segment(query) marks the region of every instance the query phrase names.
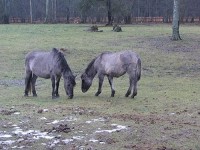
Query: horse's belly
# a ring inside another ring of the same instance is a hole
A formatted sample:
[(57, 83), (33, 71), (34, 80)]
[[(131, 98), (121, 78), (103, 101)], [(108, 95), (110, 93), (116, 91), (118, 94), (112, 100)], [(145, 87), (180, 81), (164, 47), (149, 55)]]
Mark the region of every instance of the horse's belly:
[(110, 75), (114, 77), (119, 77), (126, 73), (127, 72), (123, 69), (117, 68), (118, 67), (114, 68), (110, 68), (109, 70), (109, 68), (105, 70), (106, 74), (106, 75)]
[(34, 72), (35, 75), (42, 78), (49, 79), (50, 78), (50, 74), (40, 73)]
[(50, 77), (50, 73), (48, 72), (46, 72), (42, 70), (33, 70), (35, 69), (32, 70), (33, 74), (34, 74), (39, 77), (47, 79), (51, 78)]
[(39, 62), (33, 61), (35, 62), (30, 63), (30, 68), (32, 71), (32, 73), (39, 77), (47, 79), (51, 78), (50, 77), (50, 69), (48, 65), (40, 65)]

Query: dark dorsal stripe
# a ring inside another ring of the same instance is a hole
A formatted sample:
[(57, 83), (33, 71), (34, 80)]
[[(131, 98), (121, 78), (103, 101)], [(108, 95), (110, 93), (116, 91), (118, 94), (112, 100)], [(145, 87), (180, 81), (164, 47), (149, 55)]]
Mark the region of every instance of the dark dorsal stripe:
[(95, 66), (93, 66), (96, 59), (95, 57), (88, 65), (85, 71), (86, 74), (90, 75), (91, 73), (92, 71), (93, 73), (94, 67)]
[(54, 57), (59, 64), (61, 65), (62, 69), (62, 71), (66, 71), (71, 72), (71, 70), (68, 65), (63, 53), (58, 50), (59, 49), (53, 48), (52, 51), (54, 55)]

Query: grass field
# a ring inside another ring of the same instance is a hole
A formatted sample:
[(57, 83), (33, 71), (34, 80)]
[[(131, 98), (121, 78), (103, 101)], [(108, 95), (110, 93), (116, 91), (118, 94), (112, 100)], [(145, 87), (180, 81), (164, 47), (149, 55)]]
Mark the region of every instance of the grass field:
[[(16, 24), (12, 25), (0, 25), (0, 93), (0, 149), (76, 149), (86, 149), (90, 150), (97, 149), (111, 149), (115, 150), (130, 149), (141, 150), (152, 149), (163, 150), (176, 149), (187, 150), (189, 149), (196, 150), (200, 149), (200, 50), (200, 41), (199, 26), (186, 25), (182, 25), (180, 29), (181, 36), (183, 40), (179, 41), (170, 41), (171, 26), (162, 24), (150, 25), (140, 25), (122, 26), (123, 32), (117, 33), (111, 31), (112, 27), (98, 27), (104, 32), (85, 32), (89, 25), (68, 25), (64, 24), (46, 25), (27, 25)], [(97, 79), (94, 80), (92, 86), (87, 93), (81, 93), (80, 75), (84, 70), (89, 62), (98, 54), (104, 51), (117, 51), (126, 49), (133, 50), (141, 56), (142, 62), (142, 77), (138, 84), (138, 95), (133, 99), (124, 97), (128, 86), (128, 79), (127, 75), (114, 79), (116, 94), (114, 98), (110, 98), (110, 88), (107, 80), (104, 81), (102, 94), (98, 97), (93, 96), (97, 89)], [(54, 47), (59, 48), (65, 48), (69, 51), (66, 55), (67, 61), (72, 70), (77, 76), (74, 99), (67, 99), (63, 86), (63, 80), (61, 80), (60, 89), (60, 98), (55, 100), (51, 100), (51, 81), (39, 78), (37, 81), (36, 89), (38, 94), (37, 98), (30, 97), (24, 98), (24, 58), (25, 54), (34, 49), (42, 49), (48, 51)]]

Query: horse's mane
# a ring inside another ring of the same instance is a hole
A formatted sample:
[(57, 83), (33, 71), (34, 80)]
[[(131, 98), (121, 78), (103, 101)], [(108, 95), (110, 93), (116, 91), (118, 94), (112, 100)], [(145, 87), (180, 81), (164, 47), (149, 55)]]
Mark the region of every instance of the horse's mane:
[(88, 73), (90, 70), (92, 66), (93, 68), (94, 61), (95, 63), (96, 58), (94, 58), (88, 65), (85, 71), (85, 73)]
[(53, 56), (57, 63), (59, 63), (61, 66), (63, 71), (66, 70), (71, 71), (71, 70), (68, 65), (63, 53), (64, 52), (62, 52), (55, 48), (52, 49)]
[[(105, 54), (111, 53), (112, 52), (108, 52), (106, 51), (102, 53), (98, 56), (93, 59), (88, 65), (85, 71), (85, 72), (87, 75), (89, 71), (90, 72), (92, 67), (93, 67), (94, 63), (98, 57), (99, 58), (102, 59), (102, 56)], [(95, 70), (92, 74), (95, 74), (97, 72)], [(91, 70), (93, 71), (95, 69)], [(95, 72), (95, 73), (94, 73), (94, 72)]]

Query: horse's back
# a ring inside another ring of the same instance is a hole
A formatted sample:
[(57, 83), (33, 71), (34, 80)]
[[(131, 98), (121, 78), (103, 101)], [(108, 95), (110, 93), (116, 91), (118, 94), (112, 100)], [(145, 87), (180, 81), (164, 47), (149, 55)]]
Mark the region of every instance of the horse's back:
[(49, 67), (51, 63), (50, 60), (51, 62), (51, 56), (49, 52), (41, 51), (32, 51), (28, 53), (25, 57), (25, 62), (26, 70), (29, 70), (33, 72), (34, 74), (43, 78), (47, 78), (51, 77), (49, 75), (49, 68), (51, 67)]
[(138, 59), (140, 59), (138, 54), (132, 51), (128, 50), (129, 51), (125, 51), (121, 52), (120, 56), (120, 60), (125, 64), (129, 64), (132, 63), (137, 64)]
[(112, 52), (105, 52), (100, 55), (99, 60), (100, 58), (102, 63), (103, 62), (111, 64), (117, 64), (115, 65), (120, 64), (118, 65), (122, 64), (125, 65), (123, 64), (137, 63), (138, 59), (139, 59), (139, 55), (136, 53), (130, 50), (124, 50), (126, 51)]
[(126, 51), (112, 52), (105, 52), (101, 54), (97, 57), (95, 65), (97, 69), (98, 67), (99, 72), (104, 73), (102, 74), (110, 75), (110, 74), (116, 77), (118, 77), (126, 73), (127, 72), (131, 72), (136, 70), (137, 62), (138, 64), (138, 59), (140, 59), (138, 55), (134, 52), (130, 50), (124, 50)]

